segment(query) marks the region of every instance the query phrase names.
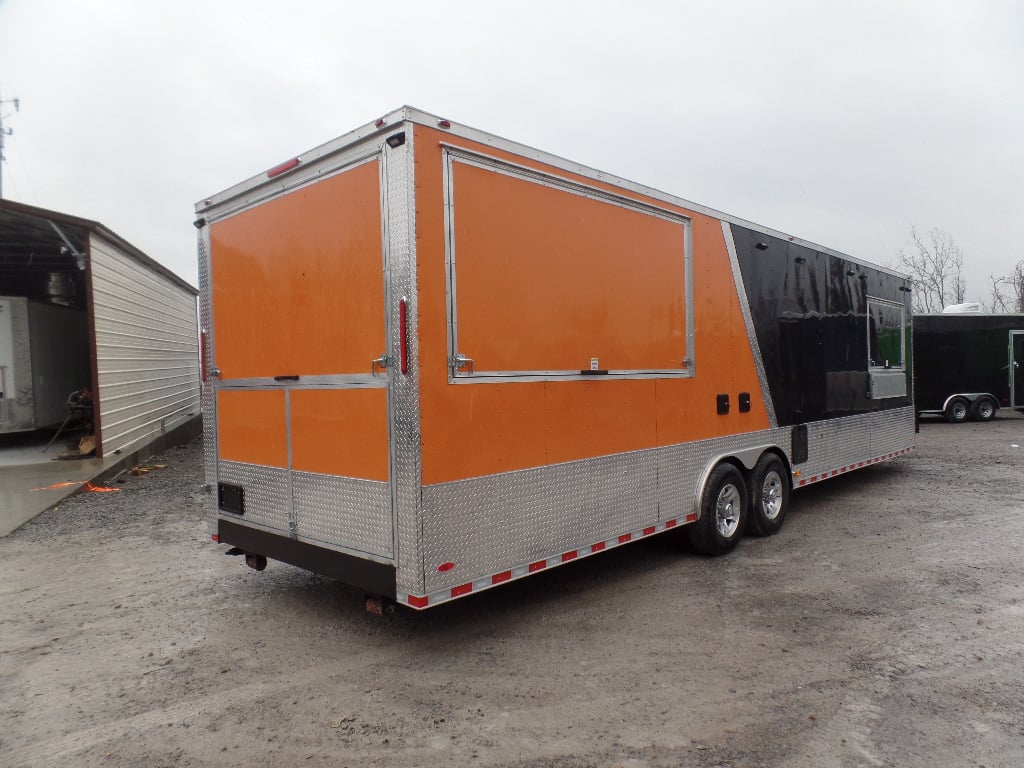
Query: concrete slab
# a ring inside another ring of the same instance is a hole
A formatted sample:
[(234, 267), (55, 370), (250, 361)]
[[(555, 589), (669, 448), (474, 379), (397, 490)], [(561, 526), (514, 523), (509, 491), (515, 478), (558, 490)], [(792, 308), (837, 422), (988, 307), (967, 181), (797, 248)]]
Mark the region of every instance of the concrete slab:
[(0, 444), (0, 538), (7, 535), (42, 512), (76, 492), (87, 482), (95, 479), (121, 460), (120, 456), (112, 456), (105, 459), (55, 460), (56, 456), (66, 449), (62, 440), (57, 441), (45, 454), (43, 450), (50, 437), (50, 433), (33, 432), (20, 435), (7, 435)]
[(202, 433), (202, 420), (198, 416), (135, 450), (127, 453), (117, 453), (103, 458), (60, 460), (54, 458), (66, 449), (63, 437), (44, 453), (44, 449), (53, 433), (45, 432), (0, 435), (0, 538), (9, 534), (36, 516), (81, 489), (86, 482), (100, 483), (102, 478), (110, 478), (120, 471), (136, 465), (169, 446), (184, 443), (196, 438)]

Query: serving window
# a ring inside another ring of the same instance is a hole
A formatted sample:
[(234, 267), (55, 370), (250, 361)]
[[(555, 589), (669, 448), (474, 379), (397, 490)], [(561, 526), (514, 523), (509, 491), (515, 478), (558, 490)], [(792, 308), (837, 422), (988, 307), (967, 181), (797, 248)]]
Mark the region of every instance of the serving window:
[(693, 336), (689, 218), (569, 180), (451, 148), (445, 150), (445, 192), (447, 239), (450, 373), (453, 379), (531, 378), (540, 379), (592, 376), (639, 377), (691, 375)]
[(904, 370), (905, 339), (905, 310), (903, 305), (885, 300), (869, 298), (867, 302), (868, 318), (868, 360), (870, 369)]

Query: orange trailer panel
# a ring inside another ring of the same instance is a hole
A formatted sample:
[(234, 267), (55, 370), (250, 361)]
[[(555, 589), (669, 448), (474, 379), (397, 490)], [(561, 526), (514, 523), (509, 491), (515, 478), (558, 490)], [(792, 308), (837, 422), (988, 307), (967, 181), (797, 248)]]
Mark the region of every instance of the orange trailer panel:
[(453, 163), (455, 269), (459, 351), (472, 357), (477, 371), (550, 371), (588, 369), (593, 358), (601, 369), (641, 370), (680, 369), (686, 357), (684, 271), (685, 233), (680, 223), (610, 202), (464, 163)]
[(291, 395), (292, 469), (300, 471), (380, 481), (388, 480), (388, 441), (387, 392), (383, 388), (362, 389), (295, 390)]
[[(590, 363), (585, 344), (606, 350), (626, 368), (673, 368), (682, 373), (682, 357), (692, 356), (695, 376), (551, 381), (503, 381), (499, 383), (449, 383), (445, 225), (444, 151), (455, 144), (443, 131), (416, 126), (419, 313), (423, 484), (435, 484), (764, 429), (769, 422), (719, 220), (653, 199), (628, 193), (560, 171), (556, 179), (601, 193), (612, 192), (689, 219), (694, 232), (693, 287), (696, 317), (694, 350), (686, 351), (682, 236), (678, 222), (457, 162), (452, 179), (458, 333), (459, 351), (473, 358), (477, 370), (517, 370), (566, 368), (568, 358), (581, 370)], [(717, 415), (713, 406), (717, 393), (730, 390), (751, 392), (751, 411)], [(552, 168), (467, 141), (458, 141), (456, 147), (532, 170), (552, 172)], [(588, 329), (588, 317), (610, 322), (599, 335)], [(602, 227), (607, 219), (625, 228), (626, 236)], [(517, 212), (522, 209), (546, 223), (534, 226)], [(633, 256), (625, 265), (617, 259), (622, 252)], [(590, 269), (591, 253), (601, 268)], [(643, 245), (634, 250), (631, 237)], [(603, 236), (591, 240), (592, 229)], [(529, 267), (514, 266), (521, 258)]]
[(223, 390), (217, 393), (217, 443), (219, 456), (224, 460), (257, 465), (284, 468), (288, 467), (287, 446), (287, 428), (284, 391)]
[(211, 247), (217, 257), (212, 261), (213, 322), (217, 330), (217, 365), (225, 379), (302, 375), (368, 373), (371, 361), (380, 354), (384, 331), (384, 281), (382, 271), (382, 236), (379, 163), (374, 160), (212, 224)]

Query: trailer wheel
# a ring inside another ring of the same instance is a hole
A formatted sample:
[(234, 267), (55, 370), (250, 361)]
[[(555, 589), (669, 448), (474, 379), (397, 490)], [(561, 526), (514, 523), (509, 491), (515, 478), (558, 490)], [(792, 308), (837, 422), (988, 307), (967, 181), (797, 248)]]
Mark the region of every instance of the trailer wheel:
[(966, 421), (970, 414), (969, 406), (966, 400), (958, 397), (951, 401), (947, 407), (944, 414), (947, 421), (951, 423), (962, 423)]
[(974, 419), (978, 421), (985, 422), (991, 421), (994, 417), (996, 412), (996, 405), (992, 399), (988, 397), (980, 397), (974, 404), (971, 412)]
[(772, 453), (765, 453), (760, 458), (750, 476), (750, 514), (748, 522), (748, 530), (759, 536), (768, 536), (777, 533), (782, 527), (789, 503), (790, 488), (785, 467), (780, 458)]
[(698, 552), (710, 556), (718, 556), (730, 552), (738, 543), (743, 533), (747, 516), (747, 488), (741, 473), (731, 464), (721, 463), (712, 470), (702, 493), (700, 515), (697, 521), (688, 526), (690, 543)]

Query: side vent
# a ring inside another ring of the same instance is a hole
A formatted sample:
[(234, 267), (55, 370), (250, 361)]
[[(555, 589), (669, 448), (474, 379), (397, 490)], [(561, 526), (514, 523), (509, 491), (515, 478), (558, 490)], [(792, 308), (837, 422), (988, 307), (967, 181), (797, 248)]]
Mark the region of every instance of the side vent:
[(240, 515), (244, 515), (244, 488), (240, 486), (223, 483), (218, 483), (218, 509)]
[(809, 456), (808, 445), (808, 430), (806, 425), (798, 425), (793, 427), (791, 439), (791, 460), (794, 465), (804, 463), (808, 460)]

